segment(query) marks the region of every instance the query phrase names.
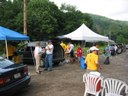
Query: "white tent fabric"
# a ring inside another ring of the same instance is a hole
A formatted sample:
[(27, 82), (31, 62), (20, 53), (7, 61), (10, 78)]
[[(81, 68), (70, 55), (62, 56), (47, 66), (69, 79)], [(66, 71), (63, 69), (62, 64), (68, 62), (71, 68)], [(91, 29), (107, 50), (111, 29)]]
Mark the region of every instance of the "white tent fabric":
[(91, 30), (84, 24), (82, 24), (79, 28), (72, 32), (68, 34), (60, 36), (56, 36), (59, 38), (69, 38), (73, 40), (85, 40), (87, 42), (93, 42), (102, 41), (109, 42), (109, 38), (105, 36), (100, 35), (96, 33)]

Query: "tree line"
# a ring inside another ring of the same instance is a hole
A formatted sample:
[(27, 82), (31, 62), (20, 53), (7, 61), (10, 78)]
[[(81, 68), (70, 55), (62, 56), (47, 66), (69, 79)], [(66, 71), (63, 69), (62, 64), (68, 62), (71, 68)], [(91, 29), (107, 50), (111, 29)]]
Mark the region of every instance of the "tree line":
[[(128, 30), (128, 24), (127, 22), (115, 21), (110, 19), (106, 19), (105, 17), (100, 18), (100, 17), (95, 15), (84, 13), (83, 13), (80, 11), (74, 6), (66, 4), (62, 4), (60, 8), (59, 9), (55, 3), (48, 0), (27, 0), (27, 32), (29, 37), (30, 35), (31, 40), (45, 40), (56, 37), (56, 36), (65, 34), (69, 33), (73, 31), (77, 28), (83, 23), (89, 27), (89, 28), (98, 33), (102, 35), (110, 35), (109, 33), (111, 32), (111, 40), (112, 39), (118, 42), (128, 43), (126, 42), (128, 42), (126, 33), (127, 34), (128, 33), (127, 28)], [(23, 33), (23, 0), (13, 0), (13, 3), (12, 0), (1, 0), (0, 3), (0, 18), (1, 18), (0, 22), (0, 26), (3, 26), (12, 29), (21, 33)]]

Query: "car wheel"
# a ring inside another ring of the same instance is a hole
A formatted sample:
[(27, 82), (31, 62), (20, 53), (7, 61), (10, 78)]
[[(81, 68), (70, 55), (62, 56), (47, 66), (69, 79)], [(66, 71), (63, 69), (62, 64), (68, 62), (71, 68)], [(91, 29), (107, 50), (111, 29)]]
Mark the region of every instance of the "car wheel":
[(121, 54), (122, 53), (122, 49), (120, 48), (117, 49), (117, 54)]

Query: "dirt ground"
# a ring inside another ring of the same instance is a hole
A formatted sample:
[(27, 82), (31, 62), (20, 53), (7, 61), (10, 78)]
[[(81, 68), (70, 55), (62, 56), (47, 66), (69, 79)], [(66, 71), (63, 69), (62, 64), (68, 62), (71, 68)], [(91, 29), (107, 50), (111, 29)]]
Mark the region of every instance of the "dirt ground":
[[(31, 83), (28, 87), (21, 91), (17, 94), (14, 96), (83, 96), (84, 92), (84, 84), (82, 80), (82, 77), (85, 72), (85, 70), (80, 69), (78, 62), (73, 64), (64, 64), (53, 68), (53, 71), (47, 72), (48, 71), (44, 72), (44, 71), (39, 75), (35, 73), (35, 68), (36, 67), (28, 65), (31, 77)], [(104, 78), (108, 78), (109, 77), (119, 79), (127, 83), (128, 84), (128, 49), (127, 51), (123, 53), (116, 56), (110, 58), (111, 64), (107, 65), (104, 65), (103, 63), (104, 59), (105, 59), (103, 55), (100, 56), (100, 60), (102, 68), (101, 72)], [(43, 68), (42, 69), (43, 71)]]

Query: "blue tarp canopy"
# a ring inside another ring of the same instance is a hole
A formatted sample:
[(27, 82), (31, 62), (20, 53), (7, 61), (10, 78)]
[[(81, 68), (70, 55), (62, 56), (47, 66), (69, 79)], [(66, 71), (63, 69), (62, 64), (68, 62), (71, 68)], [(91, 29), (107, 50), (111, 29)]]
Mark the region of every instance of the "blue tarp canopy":
[(29, 40), (29, 37), (20, 33), (9, 29), (4, 27), (0, 26), (0, 40), (5, 40), (6, 50), (6, 55), (8, 59), (8, 52), (7, 49), (8, 51), (7, 45), (7, 41), (10, 40)]
[(29, 40), (29, 37), (18, 32), (11, 30), (7, 28), (5, 28), (1, 26), (0, 27), (0, 40)]

